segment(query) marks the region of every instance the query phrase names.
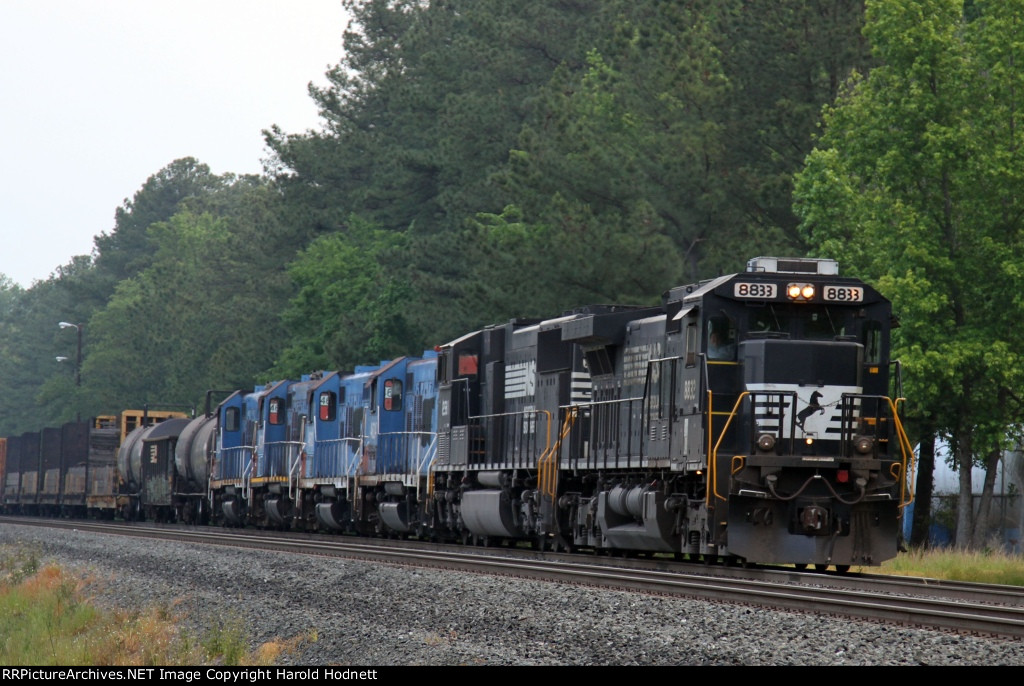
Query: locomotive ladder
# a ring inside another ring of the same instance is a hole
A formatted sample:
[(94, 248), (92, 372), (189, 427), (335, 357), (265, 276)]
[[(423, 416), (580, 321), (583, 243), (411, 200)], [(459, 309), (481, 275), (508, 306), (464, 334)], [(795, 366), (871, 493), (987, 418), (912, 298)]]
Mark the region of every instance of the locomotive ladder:
[[(553, 444), (548, 440), (549, 445), (545, 451), (538, 460), (538, 486), (542, 494), (547, 495), (553, 503), (557, 490), (558, 460), (563, 440), (568, 436), (576, 420), (578, 412), (578, 407), (572, 406), (565, 408), (565, 415), (561, 429)], [(550, 412), (549, 417), (549, 427), (550, 425)]]

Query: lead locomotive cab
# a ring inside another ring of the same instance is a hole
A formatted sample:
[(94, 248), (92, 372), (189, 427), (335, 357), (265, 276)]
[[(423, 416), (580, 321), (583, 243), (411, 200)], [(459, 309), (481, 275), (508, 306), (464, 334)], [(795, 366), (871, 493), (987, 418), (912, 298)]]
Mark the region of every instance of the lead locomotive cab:
[(702, 356), (688, 355), (683, 382), (706, 391), (707, 412), (691, 415), (688, 434), (706, 437), (710, 486), (706, 502), (713, 515), (715, 543), (729, 554), (758, 561), (824, 565), (876, 564), (895, 555), (907, 447), (890, 394), (889, 335), (893, 322), (890, 305), (876, 290), (856, 279), (840, 277), (835, 260), (757, 257), (749, 261), (745, 272), (668, 293), (669, 310), (677, 310), (678, 334), (688, 340), (687, 350), (703, 349)]

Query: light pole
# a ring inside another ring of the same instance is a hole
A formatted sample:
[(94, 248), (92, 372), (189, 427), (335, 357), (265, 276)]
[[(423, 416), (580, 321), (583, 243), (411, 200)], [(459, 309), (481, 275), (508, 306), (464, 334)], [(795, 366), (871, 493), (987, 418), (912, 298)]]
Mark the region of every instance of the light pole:
[[(82, 337), (84, 325), (61, 321), (57, 324), (61, 329), (70, 328), (75, 328), (77, 332), (77, 349), (75, 371), (75, 381), (76, 387), (80, 386), (81, 376), (82, 354)], [(57, 361), (63, 361), (67, 359), (66, 357), (57, 357)]]

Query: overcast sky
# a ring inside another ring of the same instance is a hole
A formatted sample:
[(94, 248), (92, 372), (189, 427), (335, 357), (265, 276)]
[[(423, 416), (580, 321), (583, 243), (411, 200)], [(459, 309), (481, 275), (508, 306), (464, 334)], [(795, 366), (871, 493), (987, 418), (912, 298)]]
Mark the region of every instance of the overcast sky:
[(0, 179), (0, 272), (23, 286), (45, 279), (74, 255), (91, 254), (95, 235), (112, 230), (114, 211), (152, 175), (176, 159), (191, 156), (208, 165), (214, 173), (259, 173), (267, 153), (260, 131), (277, 124), (290, 134), (320, 127), (316, 109), (306, 90), (309, 82), (326, 85), (325, 71), (339, 62), (347, 19), (339, 0), (0, 0), (0, 130), (3, 136)]

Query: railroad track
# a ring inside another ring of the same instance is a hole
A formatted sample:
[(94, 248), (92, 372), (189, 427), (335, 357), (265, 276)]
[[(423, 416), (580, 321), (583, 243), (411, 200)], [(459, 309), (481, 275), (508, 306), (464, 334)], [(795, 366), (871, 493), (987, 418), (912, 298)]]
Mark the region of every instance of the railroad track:
[(1024, 588), (879, 575), (828, 575), (785, 569), (749, 569), (683, 564), (655, 558), (632, 559), (574, 556), (506, 548), (468, 548), (419, 542), (201, 527), (72, 521), (0, 517), (0, 523), (72, 529), (96, 533), (314, 555), (534, 579), (669, 596), (691, 598), (853, 618), (911, 626), (1018, 639), (1024, 638)]

